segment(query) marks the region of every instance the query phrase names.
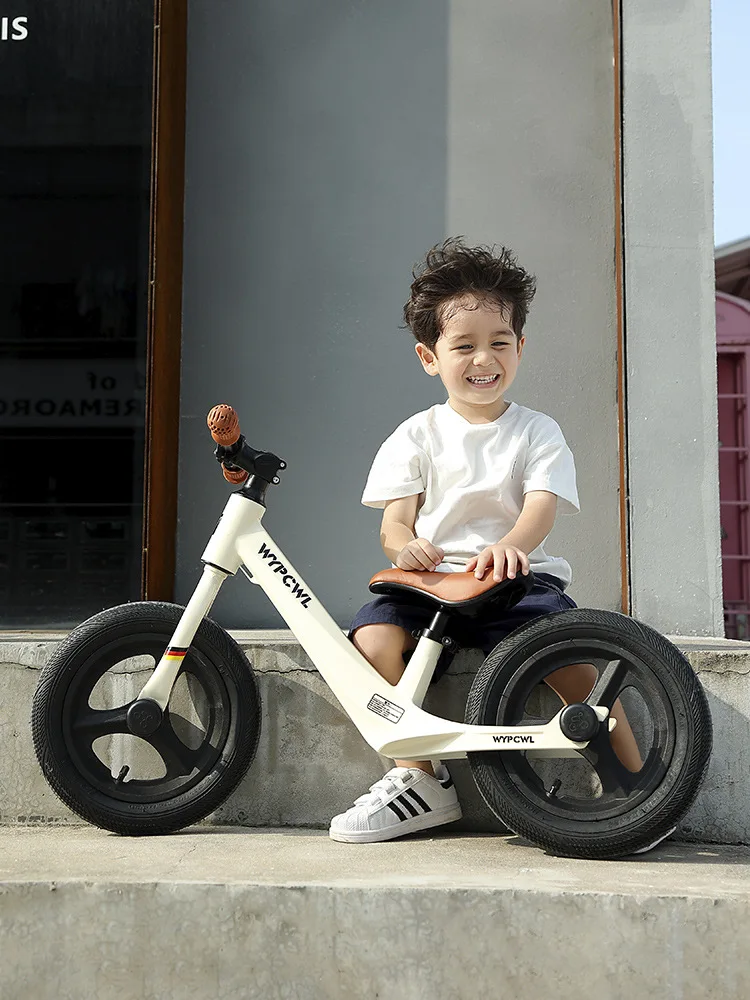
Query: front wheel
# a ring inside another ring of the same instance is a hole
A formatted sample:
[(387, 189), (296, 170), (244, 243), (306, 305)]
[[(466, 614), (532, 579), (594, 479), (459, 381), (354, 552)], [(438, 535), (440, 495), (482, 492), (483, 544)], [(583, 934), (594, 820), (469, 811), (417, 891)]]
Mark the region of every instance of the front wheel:
[(253, 672), (241, 649), (220, 626), (204, 618), (183, 661), (159, 727), (147, 737), (133, 736), (127, 722), (127, 711), (165, 651), (184, 609), (162, 602), (141, 602), (114, 607), (85, 621), (61, 642), (42, 672), (33, 701), (32, 730), (36, 754), (47, 781), (61, 800), (84, 820), (102, 828), (124, 835), (164, 834), (198, 822), (223, 803), (240, 782), (255, 755), (260, 731), (260, 700)]
[(627, 770), (613, 749), (607, 722), (600, 725), (597, 735), (573, 758), (535, 758), (533, 751), (481, 752), (468, 755), (472, 773), (487, 806), (513, 831), (555, 854), (572, 857), (610, 859), (648, 849), (673, 831), (696, 797), (709, 761), (712, 739), (711, 720), (703, 689), (684, 655), (655, 630), (625, 615), (598, 610), (576, 609), (541, 617), (510, 634), (492, 652), (476, 675), (467, 703), (466, 721), (471, 724), (499, 726), (542, 724), (555, 716), (563, 703), (543, 681), (561, 667), (584, 663), (595, 667), (597, 678), (586, 700), (589, 705), (606, 705), (611, 711), (618, 699), (632, 730), (642, 762), (639, 771)]

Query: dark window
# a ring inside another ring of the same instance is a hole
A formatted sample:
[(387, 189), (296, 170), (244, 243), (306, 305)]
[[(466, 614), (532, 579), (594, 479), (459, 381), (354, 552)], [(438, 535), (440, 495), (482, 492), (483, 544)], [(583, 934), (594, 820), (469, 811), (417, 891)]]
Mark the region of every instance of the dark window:
[(75, 0), (27, 4), (25, 21), (0, 26), (0, 558), (0, 627), (70, 625), (106, 606), (140, 596), (143, 517), (144, 413), (148, 307), (149, 227), (154, 0), (120, 0), (116, 3), (82, 4)]

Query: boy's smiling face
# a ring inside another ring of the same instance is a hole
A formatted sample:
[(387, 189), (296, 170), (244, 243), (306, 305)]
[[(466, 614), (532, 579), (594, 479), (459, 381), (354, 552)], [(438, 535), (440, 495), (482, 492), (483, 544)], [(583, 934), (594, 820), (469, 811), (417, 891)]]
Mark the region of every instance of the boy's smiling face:
[(439, 375), (447, 391), (451, 407), (471, 423), (485, 423), (496, 419), (508, 408), (503, 397), (515, 378), (526, 338), (517, 338), (510, 324), (510, 312), (491, 301), (465, 296), (444, 305), (440, 336), (433, 351), (420, 342), (416, 346), (416, 351), (426, 372), (431, 375)]

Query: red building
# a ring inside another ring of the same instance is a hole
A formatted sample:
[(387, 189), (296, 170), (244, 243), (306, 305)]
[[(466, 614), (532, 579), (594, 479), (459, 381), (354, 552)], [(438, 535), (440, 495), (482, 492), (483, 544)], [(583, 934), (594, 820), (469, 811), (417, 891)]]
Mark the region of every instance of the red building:
[(723, 586), (726, 636), (745, 640), (750, 634), (750, 286), (750, 285), (750, 238), (716, 248), (716, 318), (718, 393), (719, 453)]

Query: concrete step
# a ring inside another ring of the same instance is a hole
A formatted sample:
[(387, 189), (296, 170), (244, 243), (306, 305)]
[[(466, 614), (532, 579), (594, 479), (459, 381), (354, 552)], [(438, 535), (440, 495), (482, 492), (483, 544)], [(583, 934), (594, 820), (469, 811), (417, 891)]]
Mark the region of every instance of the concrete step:
[[(290, 631), (233, 632), (257, 672), (264, 708), (262, 735), (257, 757), (237, 791), (209, 820), (218, 824), (326, 827), (331, 817), (345, 808), (391, 765), (366, 745)], [(670, 637), (685, 652), (706, 689), (714, 721), (715, 743), (709, 774), (699, 798), (678, 831), (679, 838), (720, 843), (750, 843), (750, 643), (700, 637)], [(40, 669), (65, 633), (6, 634), (0, 638), (0, 744), (0, 823), (11, 824), (79, 822), (49, 789), (38, 766), (31, 741), (29, 723), (32, 699)], [(449, 719), (462, 720), (468, 690), (482, 659), (480, 652), (465, 651), (455, 659), (448, 673), (429, 692), (426, 708)], [(503, 826), (490, 814), (476, 791), (465, 760), (450, 763), (464, 811), (459, 830), (499, 832)], [(121, 678), (136, 691), (143, 679), (136, 671)]]
[(733, 1000), (750, 996), (750, 968), (746, 956), (750, 908), (750, 848), (667, 843), (645, 856), (621, 862), (570, 861), (547, 856), (514, 836), (423, 834), (379, 845), (342, 845), (315, 831), (196, 827), (168, 837), (122, 838), (88, 827), (63, 829), (10, 827), (0, 830), (0, 946), (3, 1000), (231, 1000), (450, 1000), (478, 996), (532, 1000), (544, 995), (566, 1000), (590, 996), (618, 1000)]

